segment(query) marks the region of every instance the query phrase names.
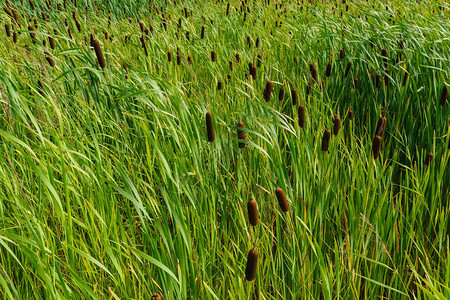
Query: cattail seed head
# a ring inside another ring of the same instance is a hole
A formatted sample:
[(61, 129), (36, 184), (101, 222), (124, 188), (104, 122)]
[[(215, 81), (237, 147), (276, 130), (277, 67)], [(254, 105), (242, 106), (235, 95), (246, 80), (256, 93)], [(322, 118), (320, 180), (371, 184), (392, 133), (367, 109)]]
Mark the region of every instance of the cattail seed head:
[(256, 80), (257, 78), (257, 70), (256, 66), (252, 66), (251, 70), (250, 74), (251, 73), (253, 80)]
[(304, 105), (300, 105), (298, 108), (298, 121), (299, 127), (304, 128), (306, 119), (305, 114), (305, 107)]
[(332, 64), (330, 61), (327, 65), (326, 70), (326, 77), (330, 77), (331, 73)]
[(348, 111), (349, 120), (353, 120), (354, 118), (353, 111), (351, 110)]
[(375, 84), (377, 88), (380, 87), (381, 81), (381, 76), (378, 74), (376, 74), (376, 78), (375, 79), (376, 83)]
[(262, 62), (262, 58), (261, 54), (258, 54), (257, 57), (257, 66), (258, 68), (261, 67)]
[(251, 249), (248, 254), (246, 267), (245, 272), (246, 280), (248, 281), (252, 281), (254, 280), (256, 276), (257, 266), (258, 257), (258, 253), (255, 249)]
[(217, 90), (220, 90), (218, 91), (222, 90), (222, 81), (218, 81)]
[(102, 53), (102, 51), (99, 43), (98, 40), (94, 39), (93, 41), (93, 45), (99, 64), (102, 69), (106, 67), (106, 61)]
[(315, 66), (313, 65), (315, 64), (310, 64), (310, 71), (312, 78), (315, 81), (313, 82), (317, 82), (317, 71)]
[(151, 300), (163, 300), (163, 297), (161, 295), (157, 294), (153, 294), (151, 298)]
[(372, 152), (374, 159), (376, 159), (378, 158), (380, 153), (381, 145), (382, 138), (380, 136), (376, 135), (373, 140), (372, 148)]
[(230, 3), (227, 4), (226, 15), (228, 16), (230, 12)]
[(171, 51), (168, 51), (167, 58), (168, 56), (168, 62), (171, 62), (172, 60), (172, 56)]
[(444, 86), (441, 94), (440, 105), (443, 106), (445, 105), (447, 100), (448, 94), (447, 86), (445, 84)]
[(389, 83), (389, 74), (390, 72), (387, 68), (386, 70), (386, 75), (384, 77), (384, 82), (387, 87)]
[(273, 88), (273, 83), (270, 81), (269, 80), (266, 84), (265, 91), (264, 89), (263, 96), (265, 101), (268, 102), (270, 101), (272, 90), (273, 92), (274, 86)]
[(244, 130), (238, 129), (240, 128), (244, 128), (244, 124), (242, 122), (238, 122), (237, 125), (238, 128), (237, 131), (238, 140), (242, 140), (238, 142), (238, 144), (239, 148), (243, 148), (245, 147), (245, 143), (241, 142), (246, 140), (246, 135)]
[(345, 73), (345, 77), (347, 77), (350, 71), (352, 64), (352, 62), (348, 62)]
[(280, 207), (283, 212), (285, 212), (289, 211), (289, 205), (284, 192), (281, 188), (277, 188), (275, 191), (278, 202)]
[(297, 105), (298, 101), (298, 94), (296, 90), (294, 89), (292, 89), (291, 93), (292, 103), (294, 106)]
[(337, 135), (341, 127), (341, 121), (338, 115), (336, 114), (334, 115), (333, 124), (334, 124), (333, 133), (336, 136)]
[(405, 71), (404, 77), (403, 80), (402, 86), (406, 86), (407, 81), (409, 77), (409, 73)]
[(236, 63), (239, 63), (240, 61), (240, 57), (238, 53), (236, 53), (235, 57)]
[(343, 48), (340, 50), (340, 59), (346, 58), (345, 57), (345, 52)]
[(211, 51), (211, 58), (212, 62), (215, 62), (216, 60), (216, 52), (215, 51)]
[(331, 131), (327, 129), (326, 129), (323, 134), (322, 141), (322, 151), (324, 152), (328, 151), (329, 147), (329, 142), (331, 135)]
[(229, 64), (229, 68), (232, 73), (233, 70), (233, 63), (230, 59)]
[(282, 101), (285, 95), (285, 91), (284, 87), (281, 87), (279, 91), (278, 97), (279, 101)]
[(258, 215), (257, 204), (255, 200), (250, 200), (247, 205), (249, 221), (252, 226), (256, 226), (258, 222)]
[(387, 68), (387, 64), (388, 60), (387, 55), (387, 51), (386, 49), (382, 49), (382, 50), (381, 54), (383, 58), (383, 62), (385, 66), (385, 68)]
[[(45, 58), (51, 67), (54, 67), (55, 66), (55, 62), (54, 61), (50, 56), (46, 56)], [(46, 55), (50, 55), (47, 51)]]
[(17, 43), (17, 39), (18, 37), (17, 32), (13, 32), (13, 42), (16, 43)]
[(431, 164), (433, 158), (433, 154), (434, 153), (431, 152), (427, 153), (424, 163), (426, 166), (427, 164), (427, 166)]
[(205, 35), (205, 26), (203, 25), (201, 29), (201, 39), (204, 39)]
[(215, 133), (214, 131), (212, 117), (210, 112), (207, 112), (206, 115), (206, 124), (208, 139), (209, 142), (214, 142), (215, 138)]
[(10, 28), (9, 24), (5, 23), (5, 29), (7, 37), (10, 37), (11, 35)]
[(230, 84), (231, 82), (231, 74), (227, 74), (227, 83)]

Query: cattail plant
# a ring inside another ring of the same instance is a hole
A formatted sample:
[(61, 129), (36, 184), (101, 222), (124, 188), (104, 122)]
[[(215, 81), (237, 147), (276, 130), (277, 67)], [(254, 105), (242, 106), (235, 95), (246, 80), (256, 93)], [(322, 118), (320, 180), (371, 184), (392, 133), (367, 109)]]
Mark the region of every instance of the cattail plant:
[(304, 128), (306, 119), (305, 114), (305, 107), (304, 105), (300, 105), (298, 108), (298, 123), (299, 127)]
[(431, 152), (427, 153), (424, 163), (426, 166), (427, 164), (427, 166), (431, 164), (433, 158), (433, 154), (434, 153)]
[(9, 24), (5, 23), (5, 29), (7, 37), (10, 37), (11, 35), (10, 27)]
[(310, 64), (310, 71), (312, 78), (315, 83), (317, 82), (317, 70), (315, 66), (313, 65), (315, 64)]
[(444, 106), (446, 103), (448, 95), (448, 91), (446, 85), (444, 85), (441, 95), (440, 104), (442, 106)]
[(222, 90), (222, 81), (218, 81), (217, 87), (217, 91), (218, 89), (219, 91)]
[(252, 226), (256, 226), (258, 222), (258, 215), (257, 204), (255, 200), (250, 200), (247, 205), (249, 221)]
[(280, 207), (283, 212), (285, 212), (289, 211), (289, 205), (284, 192), (281, 188), (277, 188), (275, 191), (276, 196)]
[(54, 67), (55, 65), (55, 64), (54, 60), (50, 57), (50, 53), (46, 51), (45, 52), (46, 57), (45, 58), (51, 67)]
[(404, 76), (402, 86), (406, 86), (407, 81), (409, 77), (409, 74), (406, 70)]
[(372, 152), (374, 159), (376, 159), (378, 158), (380, 153), (381, 145), (382, 138), (380, 136), (376, 135), (373, 140), (372, 147)]
[(333, 134), (336, 136), (341, 128), (341, 122), (340, 118), (336, 113), (334, 116), (333, 122), (334, 126), (333, 130)]
[(206, 125), (208, 140), (210, 142), (214, 142), (215, 138), (215, 134), (213, 126), (212, 116), (210, 112), (207, 112), (206, 115)]
[(238, 122), (237, 125), (238, 128), (237, 131), (238, 140), (241, 140), (238, 143), (239, 148), (243, 148), (245, 147), (245, 143), (243, 142), (241, 142), (246, 140), (246, 135), (244, 130), (238, 129), (240, 128), (244, 128), (244, 124), (242, 122)]
[(271, 97), (271, 94), (274, 88), (273, 85), (274, 84), (270, 81), (269, 80), (266, 84), (266, 86), (263, 93), (263, 97), (266, 102), (269, 102)]
[(211, 58), (212, 62), (215, 62), (216, 60), (216, 53), (213, 49), (213, 51), (211, 51)]
[(248, 281), (252, 281), (254, 280), (256, 276), (257, 266), (258, 257), (258, 253), (255, 249), (251, 249), (248, 254), (246, 267), (245, 272), (246, 280)]
[(106, 61), (104, 57), (99, 43), (98, 40), (94, 39), (93, 42), (93, 47), (95, 51), (97, 58), (98, 61), (101, 68), (104, 69), (106, 66)]
[(352, 62), (348, 62), (345, 73), (345, 77), (347, 77), (349, 73), (352, 66)]
[(297, 105), (298, 101), (298, 94), (296, 90), (294, 89), (292, 89), (291, 92), (292, 103), (294, 106)]
[(386, 49), (382, 49), (382, 50), (381, 54), (383, 58), (383, 62), (385, 66), (386, 69), (387, 67), (388, 60), (387, 55), (387, 51)]
[(283, 86), (282, 86), (279, 91), (278, 97), (279, 101), (282, 101), (285, 95), (285, 90)]
[(329, 142), (331, 135), (331, 131), (327, 129), (326, 128), (323, 134), (322, 141), (322, 151), (324, 152), (328, 151), (329, 147)]
[(330, 77), (331, 74), (332, 64), (330, 61), (327, 65), (326, 70), (326, 77)]
[(256, 80), (257, 76), (257, 70), (256, 66), (252, 66), (250, 73), (252, 76), (253, 80)]

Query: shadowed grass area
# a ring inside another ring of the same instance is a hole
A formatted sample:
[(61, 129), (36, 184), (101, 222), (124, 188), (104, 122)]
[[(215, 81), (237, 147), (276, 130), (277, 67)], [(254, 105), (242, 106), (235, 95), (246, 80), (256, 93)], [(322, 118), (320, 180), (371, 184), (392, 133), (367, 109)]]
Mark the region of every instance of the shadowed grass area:
[[(150, 299), (157, 294), (170, 299), (450, 299), (449, 213), (450, 187), (450, 101), (447, 97), (450, 60), (450, 5), (432, 1), (345, 2), (307, 2), (256, 0), (221, 2), (209, 1), (29, 0), (7, 0), (0, 11), (0, 203), (0, 299)], [(377, 160), (374, 156), (373, 140), (381, 144)], [(248, 206), (254, 220), (255, 206), (258, 220), (249, 222)]]

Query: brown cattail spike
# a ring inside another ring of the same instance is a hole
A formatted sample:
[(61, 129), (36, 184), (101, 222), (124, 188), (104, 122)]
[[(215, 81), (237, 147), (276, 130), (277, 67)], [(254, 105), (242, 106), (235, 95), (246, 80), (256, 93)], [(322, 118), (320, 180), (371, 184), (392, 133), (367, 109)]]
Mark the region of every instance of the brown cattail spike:
[(333, 133), (335, 136), (337, 135), (341, 127), (341, 121), (338, 115), (336, 113), (334, 116), (333, 122), (334, 126)]
[(332, 64), (330, 61), (327, 65), (326, 70), (326, 77), (330, 77), (331, 73)]
[(10, 37), (11, 35), (10, 28), (9, 24), (6, 23), (5, 25), (5, 29), (7, 37)]
[(322, 141), (322, 151), (324, 152), (328, 151), (329, 147), (329, 142), (331, 135), (331, 131), (327, 129), (326, 129), (323, 134)]
[(238, 122), (237, 124), (238, 130), (237, 128), (237, 134), (238, 138), (240, 141), (238, 143), (239, 148), (243, 148), (245, 147), (245, 143), (241, 141), (245, 141), (246, 139), (246, 135), (244, 130), (239, 129), (240, 128), (244, 128), (244, 124), (242, 122)]
[(405, 71), (404, 77), (403, 80), (402, 86), (406, 86), (407, 81), (409, 77), (409, 73)]
[(172, 55), (170, 51), (169, 50), (167, 55), (168, 59), (168, 62), (171, 62), (172, 60)]
[(222, 90), (222, 81), (218, 81), (217, 87), (217, 91), (218, 89), (219, 91)]
[(382, 53), (381, 54), (383, 58), (383, 62), (385, 66), (386, 69), (387, 67), (388, 60), (387, 55), (387, 51), (386, 49), (382, 49)]
[(289, 211), (289, 205), (284, 192), (281, 188), (277, 188), (275, 191), (278, 202), (280, 207), (283, 212), (285, 212)]
[(204, 39), (205, 35), (205, 26), (203, 25), (201, 29), (201, 39)]
[(310, 71), (312, 78), (315, 81), (313, 82), (317, 82), (317, 71), (314, 65), (315, 64), (310, 64)]
[(340, 50), (340, 59), (346, 58), (345, 57), (345, 52), (343, 48)]
[(352, 62), (348, 62), (345, 73), (345, 77), (347, 77), (349, 73), (352, 66)]
[(426, 158), (424, 162), (424, 164), (428, 166), (429, 165), (431, 164), (433, 158), (433, 154), (434, 153), (430, 152), (428, 154), (427, 152)]
[(252, 76), (253, 80), (256, 80), (257, 78), (257, 70), (256, 66), (252, 66), (250, 73)]
[(161, 295), (157, 294), (153, 294), (151, 298), (151, 300), (163, 300), (163, 297)]
[(50, 56), (46, 56), (45, 58), (51, 67), (54, 67), (55, 66), (55, 62), (54, 61)]
[(249, 222), (252, 226), (256, 226), (258, 222), (258, 217), (257, 204), (255, 200), (250, 200), (247, 205)]
[(212, 117), (211, 113), (209, 112), (207, 112), (206, 115), (206, 124), (208, 140), (210, 142), (214, 142), (215, 138), (215, 134), (213, 126)]
[(297, 105), (298, 101), (298, 94), (296, 90), (294, 89), (292, 89), (291, 93), (292, 103), (294, 106)]
[(281, 87), (279, 91), (278, 97), (279, 99), (279, 101), (282, 101), (283, 100), (285, 95), (285, 91), (284, 87)]
[(257, 264), (258, 258), (258, 254), (256, 250), (255, 249), (251, 249), (248, 254), (246, 267), (245, 272), (246, 280), (248, 281), (252, 281), (256, 278)]
[(216, 52), (215, 51), (211, 51), (211, 58), (212, 62), (215, 62), (216, 60)]
[(348, 113), (349, 120), (353, 120), (354, 118), (353, 111), (351, 110), (349, 110)]
[(374, 159), (376, 159), (378, 158), (380, 153), (381, 145), (382, 138), (380, 136), (376, 135), (373, 140), (372, 148), (372, 152)]
[(300, 105), (298, 108), (298, 121), (299, 127), (304, 128), (306, 119), (305, 116), (305, 107), (304, 105)]
[(273, 85), (274, 84), (270, 81), (268, 81), (264, 90), (263, 95), (265, 101), (268, 102), (270, 101), (271, 94), (274, 88)]
[(440, 104), (441, 106), (445, 106), (447, 100), (448, 94), (447, 86), (444, 85), (441, 95)]
[(389, 75), (390, 71), (387, 69), (385, 70), (386, 74), (384, 77), (384, 82), (386, 86), (389, 85)]
[(93, 45), (97, 58), (98, 61), (101, 68), (105, 68), (106, 66), (106, 61), (102, 53), (102, 51), (99, 43), (98, 40), (94, 39), (93, 41)]

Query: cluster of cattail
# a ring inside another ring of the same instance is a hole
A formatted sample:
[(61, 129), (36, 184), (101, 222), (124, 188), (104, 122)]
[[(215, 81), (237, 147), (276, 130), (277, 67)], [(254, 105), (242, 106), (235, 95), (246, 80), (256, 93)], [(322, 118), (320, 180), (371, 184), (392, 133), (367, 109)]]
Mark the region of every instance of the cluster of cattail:
[(95, 38), (93, 34), (91, 34), (91, 45), (94, 49), (97, 57), (98, 62), (101, 68), (104, 69), (106, 66), (106, 61), (103, 55), (102, 50), (100, 46), (99, 41), (96, 39)]
[(239, 128), (244, 128), (244, 124), (242, 122), (238, 122), (237, 125), (238, 129), (237, 130), (238, 141), (239, 139), (238, 146), (239, 148), (243, 148), (245, 147), (245, 143), (243, 142), (241, 142), (246, 140), (246, 135), (244, 130), (243, 130)]
[(271, 97), (271, 94), (274, 88), (273, 83), (269, 80), (266, 84), (266, 86), (263, 93), (263, 97), (266, 102), (269, 102)]

